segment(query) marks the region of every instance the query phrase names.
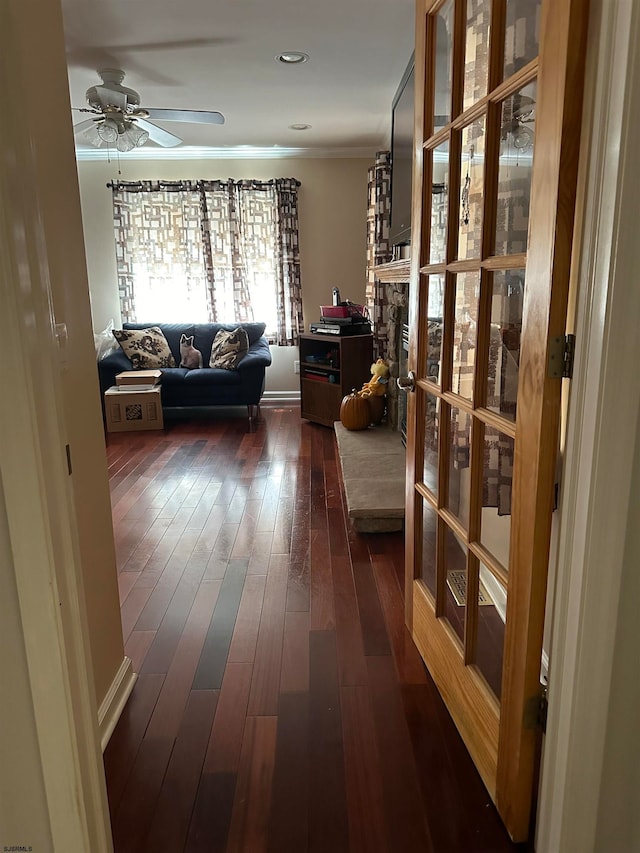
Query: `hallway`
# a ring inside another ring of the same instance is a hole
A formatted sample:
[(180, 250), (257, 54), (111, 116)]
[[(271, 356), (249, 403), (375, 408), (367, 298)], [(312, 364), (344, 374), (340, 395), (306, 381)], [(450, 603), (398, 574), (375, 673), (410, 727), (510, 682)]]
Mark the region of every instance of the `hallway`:
[(245, 419), (169, 421), (165, 432), (109, 434), (107, 446), (125, 649), (140, 677), (104, 755), (116, 853), (194, 853), (220, 851), (338, 853), (342, 851), (451, 851), (500, 853), (521, 848), (511, 843), (404, 625), (402, 594), (404, 534), (358, 534), (346, 526), (334, 431), (301, 420), (298, 407), (265, 406), (256, 433), (245, 433)]

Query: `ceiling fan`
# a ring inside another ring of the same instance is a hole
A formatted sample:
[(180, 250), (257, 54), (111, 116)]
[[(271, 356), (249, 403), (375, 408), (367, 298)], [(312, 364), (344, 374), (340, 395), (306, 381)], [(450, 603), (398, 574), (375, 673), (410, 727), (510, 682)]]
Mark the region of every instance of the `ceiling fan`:
[(224, 116), (217, 111), (184, 110), (141, 108), (139, 93), (122, 85), (125, 75), (121, 69), (104, 69), (97, 72), (102, 80), (101, 84), (90, 87), (86, 93), (89, 108), (81, 108), (80, 112), (91, 113), (94, 117), (81, 122), (74, 126), (74, 133), (96, 147), (112, 147), (124, 152), (143, 145), (149, 140), (163, 147), (174, 147), (183, 143), (181, 138), (152, 123), (147, 119), (207, 124), (224, 124)]

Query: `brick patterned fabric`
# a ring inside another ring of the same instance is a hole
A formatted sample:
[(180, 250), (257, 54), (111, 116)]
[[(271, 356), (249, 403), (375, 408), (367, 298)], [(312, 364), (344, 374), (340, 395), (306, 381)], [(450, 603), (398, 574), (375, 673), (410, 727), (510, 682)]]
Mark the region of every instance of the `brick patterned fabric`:
[(387, 286), (376, 278), (374, 268), (377, 264), (388, 263), (392, 257), (389, 233), (391, 192), (391, 156), (389, 151), (380, 151), (376, 153), (375, 163), (368, 170), (367, 246), (367, 263), (366, 304), (372, 323), (375, 353), (377, 357), (389, 358), (389, 303), (387, 293)]
[(112, 184), (119, 296), (123, 322), (135, 322), (141, 310), (136, 304), (136, 283), (144, 281), (147, 289), (164, 296), (164, 302), (170, 304), (178, 279), (183, 312), (185, 302), (198, 308), (199, 316), (193, 310), (185, 320), (231, 323), (251, 322), (255, 319), (266, 322), (268, 342), (280, 345), (295, 345), (303, 329), (300, 264), (298, 238), (297, 179), (279, 179), (270, 181), (147, 181)]

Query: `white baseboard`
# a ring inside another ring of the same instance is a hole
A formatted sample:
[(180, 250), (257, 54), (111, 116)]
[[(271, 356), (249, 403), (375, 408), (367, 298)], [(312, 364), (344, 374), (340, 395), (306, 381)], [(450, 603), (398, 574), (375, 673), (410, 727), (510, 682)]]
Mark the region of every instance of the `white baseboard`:
[(506, 591), (489, 570), (480, 565), (480, 580), (484, 585), (503, 623), (506, 623), (506, 616), (507, 598)]
[(131, 658), (125, 656), (98, 710), (98, 719), (102, 751), (104, 752), (138, 676), (133, 671)]
[(300, 403), (300, 390), (294, 391), (265, 391), (262, 396), (262, 402), (267, 403)]

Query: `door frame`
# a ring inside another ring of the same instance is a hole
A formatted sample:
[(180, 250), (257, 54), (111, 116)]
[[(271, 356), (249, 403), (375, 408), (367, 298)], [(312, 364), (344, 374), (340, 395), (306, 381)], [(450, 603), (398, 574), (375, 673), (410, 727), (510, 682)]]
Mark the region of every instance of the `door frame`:
[[(36, 274), (46, 270), (46, 255), (32, 249), (38, 241), (39, 219), (34, 215), (35, 226), (19, 216), (16, 197), (0, 192), (0, 244), (2, 248), (0, 270), (0, 335), (6, 348), (0, 367), (5, 410), (0, 418), (0, 485), (6, 504), (6, 544), (13, 558), (6, 568), (15, 583), (22, 631), (14, 641), (24, 647), (31, 702), (21, 712), (33, 717), (51, 839), (55, 850), (89, 850), (101, 853), (113, 851), (87, 627), (81, 581), (73, 502), (71, 497), (60, 414), (54, 399), (61, 393), (55, 372), (58, 359), (54, 327), (48, 304), (48, 282)], [(29, 246), (20, 246), (19, 223), (24, 226)], [(29, 845), (29, 828), (25, 826), (19, 838)], [(33, 823), (46, 819), (34, 809)], [(41, 822), (35, 832), (47, 831)], [(11, 224), (3, 213), (11, 211)]]
[[(637, 443), (640, 386), (637, 375), (640, 353), (637, 320), (640, 314), (637, 272), (640, 267), (640, 247), (637, 237), (637, 187), (640, 180), (637, 146), (640, 130), (640, 8), (623, 0), (591, 0), (583, 129), (582, 183), (585, 188), (581, 244), (577, 258), (576, 362), (569, 400), (555, 587), (551, 613), (546, 614), (551, 626), (548, 724), (544, 747), (536, 841), (538, 853), (594, 850), (603, 817), (602, 796), (625, 795), (623, 782), (615, 793), (604, 788), (605, 751), (611, 729), (612, 670), (622, 654), (616, 636), (629, 627), (629, 618), (619, 611), (623, 573), (631, 491), (633, 450)], [(628, 832), (636, 819), (633, 803), (617, 803), (618, 830)], [(631, 738), (624, 760), (628, 768), (638, 766), (640, 751)]]
[[(0, 5), (0, 68), (13, 85), (0, 88), (0, 109), (4, 118), (0, 177), (0, 335), (5, 350), (0, 365), (3, 405), (0, 415), (0, 486), (4, 499), (0, 524), (1, 547), (11, 555), (6, 570), (19, 612), (19, 626), (13, 632), (16, 648), (15, 666), (21, 666), (30, 690), (11, 711), (30, 723), (20, 730), (29, 732), (29, 747), (36, 760), (27, 773), (26, 782), (33, 780), (33, 807), (29, 825), (10, 827), (19, 837), (2, 837), (0, 843), (30, 845), (29, 837), (50, 837), (53, 850), (109, 852), (113, 851), (78, 543), (76, 510), (71, 489), (61, 397), (59, 332), (52, 313), (52, 275), (45, 235), (47, 217), (60, 217), (60, 212), (41, 190), (39, 159), (52, 134), (71, 137), (60, 2), (11, 2)], [(39, 60), (52, 68), (46, 109), (42, 115), (28, 109), (41, 95), (42, 81), (33, 62), (33, 16), (46, 37), (38, 46)], [(80, 234), (69, 230), (69, 251), (75, 251)], [(62, 168), (73, 168), (72, 147)], [(25, 789), (16, 785), (15, 797), (25, 796)], [(2, 650), (7, 656), (13, 653), (13, 647)]]

